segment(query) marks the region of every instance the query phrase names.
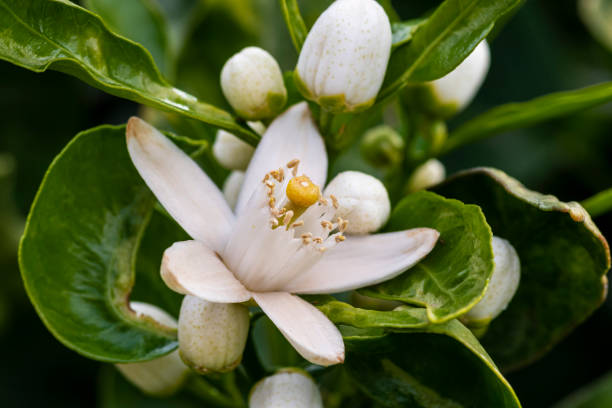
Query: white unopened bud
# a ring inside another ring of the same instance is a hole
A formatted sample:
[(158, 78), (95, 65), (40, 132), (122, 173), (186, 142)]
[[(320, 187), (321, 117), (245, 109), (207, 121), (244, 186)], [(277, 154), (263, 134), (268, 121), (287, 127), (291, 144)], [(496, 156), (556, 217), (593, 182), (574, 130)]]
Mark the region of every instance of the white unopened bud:
[[(139, 363), (116, 364), (116, 367), (124, 376), (128, 380), (145, 393), (156, 396), (167, 396), (172, 394), (180, 388), (188, 376), (190, 372), (189, 368), (183, 363), (177, 350), (167, 355), (150, 361)], [(175, 319), (164, 311), (157, 307), (146, 303), (136, 302), (131, 302), (130, 307), (138, 315), (145, 315), (163, 325), (173, 328), (177, 328), (177, 323)]]
[(254, 152), (255, 148), (232, 134), (223, 130), (218, 130), (216, 138), (212, 150), (215, 159), (225, 168), (233, 170), (245, 170), (249, 163)]
[(249, 408), (323, 408), (322, 398), (317, 386), (311, 378), (307, 374), (297, 370), (285, 370), (263, 379), (255, 385), (251, 392), (249, 399)]
[(494, 236), (492, 242), (495, 266), (493, 273), (483, 298), (467, 313), (463, 317), (464, 321), (471, 323), (486, 323), (499, 315), (509, 304), (518, 288), (520, 279), (520, 260), (515, 249), (507, 240)]
[(232, 171), (225, 181), (223, 187), (223, 192), (224, 196), (230, 207), (230, 208), (234, 209), (238, 199), (245, 177), (245, 173), (241, 171)]
[(415, 169), (407, 184), (407, 189), (409, 192), (413, 192), (426, 189), (435, 185), (443, 181), (446, 176), (446, 171), (444, 165), (436, 159), (430, 159)]
[(346, 232), (350, 234), (366, 234), (377, 230), (384, 225), (390, 215), (390, 201), (384, 185), (376, 178), (367, 174), (355, 171), (346, 171), (339, 174), (329, 183), (324, 192), (325, 197), (333, 196), (338, 200), (339, 208), (336, 214), (344, 219), (348, 220), (348, 225)]
[(235, 111), (243, 118), (253, 120), (273, 117), (280, 112), (287, 100), (287, 93), (280, 68), (275, 59), (266, 51), (257, 47), (247, 47), (230, 58), (223, 67), (221, 73), (221, 87), (226, 98)]
[(249, 328), (249, 313), (247, 307), (240, 304), (225, 304), (209, 302), (187, 294), (184, 299), (180, 311), (178, 329), (179, 351), (183, 361), (193, 369), (201, 373), (218, 372), (224, 372), (232, 370), (240, 363), (246, 342)]
[(449, 116), (461, 110), (470, 103), (483, 83), (489, 68), (490, 62), (490, 52), (489, 47), (486, 41), (482, 41), (472, 52), (468, 57), (451, 72), (443, 77), (428, 83), (433, 93), (434, 101), (433, 105), (438, 105), (436, 109), (444, 111), (443, 116)]
[(308, 99), (314, 100), (326, 109), (333, 112), (345, 112), (362, 110), (373, 104), (384, 79), (390, 54), (392, 37), (390, 22), (383, 8), (374, 0), (336, 0), (317, 20), (308, 34), (300, 53), (295, 76), (298, 89)]

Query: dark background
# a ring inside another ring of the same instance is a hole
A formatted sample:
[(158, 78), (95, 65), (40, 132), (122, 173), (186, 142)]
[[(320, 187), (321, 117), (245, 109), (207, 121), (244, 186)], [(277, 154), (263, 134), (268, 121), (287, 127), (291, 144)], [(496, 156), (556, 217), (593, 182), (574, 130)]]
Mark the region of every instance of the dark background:
[[(16, 172), (8, 178), (14, 186), (12, 196), (16, 209), (0, 209), (18, 220), (26, 214), (45, 171), (55, 155), (79, 131), (105, 123), (120, 124), (139, 111), (137, 105), (105, 94), (63, 74), (52, 72), (37, 75), (0, 60), (0, 153), (10, 153), (16, 161)], [(549, 92), (571, 89), (612, 79), (612, 53), (593, 40), (577, 15), (575, 1), (529, 1), (492, 43), (492, 65), (484, 86), (472, 106), (451, 122), (451, 126), (500, 103), (526, 100)], [(465, 168), (484, 165), (500, 168), (525, 183), (529, 188), (555, 195), (564, 201), (582, 200), (601, 190), (612, 186), (612, 106), (608, 105), (530, 128), (499, 135), (461, 149), (442, 159), (450, 173)], [(0, 261), (2, 283), (0, 287), (0, 349), (3, 355), (0, 373), (0, 394), (3, 406), (18, 407), (41, 406), (55, 407), (92, 406), (96, 404), (100, 364), (82, 357), (62, 346), (43, 326), (24, 293), (13, 252)], [(546, 407), (612, 369), (612, 356), (609, 352), (612, 303), (609, 299), (597, 312), (545, 357), (529, 367), (506, 375), (525, 407)], [(232, 26), (231, 17), (220, 11), (208, 17), (193, 35), (211, 43), (221, 36), (235, 37), (235, 41), (221, 49), (201, 68), (215, 76), (227, 57), (249, 43), (254, 33), (244, 33)], [(199, 74), (193, 62), (203, 59), (196, 47), (184, 57), (186, 67), (184, 77), (179, 70), (178, 83), (205, 100), (218, 100), (220, 93), (214, 81), (188, 81)], [(285, 69), (292, 69), (295, 61), (289, 38), (276, 15), (274, 21), (280, 34), (258, 33), (261, 43), (275, 54)], [(403, 18), (415, 17), (438, 2), (424, 1), (415, 6), (398, 0), (395, 5)], [(604, 215), (595, 220), (605, 236), (612, 237), (612, 215)]]

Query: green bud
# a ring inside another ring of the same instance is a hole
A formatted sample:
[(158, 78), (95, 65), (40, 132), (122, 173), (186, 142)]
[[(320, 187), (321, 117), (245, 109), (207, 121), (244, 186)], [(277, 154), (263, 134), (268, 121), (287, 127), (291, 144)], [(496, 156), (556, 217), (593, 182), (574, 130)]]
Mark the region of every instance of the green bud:
[(402, 161), (405, 147), (404, 141), (401, 135), (392, 128), (386, 125), (382, 125), (371, 129), (366, 132), (361, 143), (361, 152), (365, 159), (371, 164), (377, 167), (391, 167), (397, 165)]

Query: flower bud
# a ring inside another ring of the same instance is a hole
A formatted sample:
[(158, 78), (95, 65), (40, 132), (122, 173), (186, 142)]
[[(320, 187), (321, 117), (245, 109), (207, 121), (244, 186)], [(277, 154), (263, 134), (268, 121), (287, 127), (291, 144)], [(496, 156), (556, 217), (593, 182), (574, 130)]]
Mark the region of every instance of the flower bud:
[(232, 171), (225, 181), (223, 187), (223, 192), (224, 196), (230, 207), (230, 208), (234, 209), (238, 199), (245, 177), (245, 173), (241, 171)]
[(199, 373), (224, 372), (232, 370), (240, 363), (247, 338), (249, 326), (249, 313), (247, 307), (240, 304), (225, 304), (209, 302), (187, 294), (183, 300), (179, 316), (178, 335), (180, 355), (184, 362)]
[(483, 83), (489, 68), (490, 62), (490, 52), (489, 47), (486, 41), (482, 41), (472, 52), (469, 56), (462, 61), (454, 70), (443, 77), (433, 81), (428, 84), (432, 93), (433, 101), (429, 105), (444, 117), (450, 116), (460, 111), (470, 103)]
[(495, 267), (484, 296), (470, 311), (463, 316), (463, 320), (469, 324), (485, 324), (499, 315), (509, 304), (518, 288), (520, 279), (520, 260), (515, 249), (507, 240), (494, 236), (492, 242)]
[(430, 159), (415, 169), (412, 175), (411, 175), (407, 184), (407, 189), (409, 192), (413, 192), (426, 189), (435, 185), (443, 181), (446, 176), (446, 171), (444, 165), (436, 159)]
[(233, 170), (245, 170), (249, 163), (254, 152), (255, 148), (232, 134), (223, 130), (218, 130), (216, 138), (212, 150), (215, 159), (225, 168)]
[[(188, 376), (190, 372), (189, 368), (184, 364), (179, 355), (178, 350), (166, 355), (153, 360), (140, 363), (116, 364), (116, 368), (124, 375), (124, 377), (145, 393), (156, 396), (167, 396), (172, 394), (180, 388)], [(166, 326), (176, 328), (177, 326), (176, 320), (164, 311), (155, 306), (149, 304), (138, 302), (131, 302), (130, 307), (138, 315), (145, 315)]]
[(366, 132), (361, 143), (361, 152), (368, 162), (377, 167), (389, 167), (394, 166), (400, 163), (403, 157), (405, 146), (404, 140), (401, 135), (392, 128), (386, 125), (382, 125), (371, 129)]
[(384, 225), (390, 215), (390, 201), (384, 185), (375, 177), (356, 171), (346, 171), (339, 174), (329, 183), (324, 192), (325, 197), (332, 195), (338, 200), (339, 208), (336, 214), (348, 221), (347, 234), (366, 234), (377, 230)]
[(253, 120), (273, 117), (280, 112), (287, 100), (287, 93), (280, 68), (275, 59), (266, 51), (257, 47), (247, 47), (230, 58), (223, 67), (221, 73), (221, 85), (223, 93), (230, 104), (239, 115), (246, 119)]
[(404, 102), (414, 108), (420, 109), (435, 117), (445, 119), (450, 117), (459, 112), (471, 102), (484, 81), (490, 64), (490, 52), (487, 42), (483, 40), (464, 61), (459, 64), (455, 69), (443, 77), (433, 81), (408, 87), (403, 97)]
[(338, 113), (363, 110), (373, 104), (384, 79), (390, 54), (392, 37), (390, 22), (383, 8), (374, 0), (337, 0), (321, 14), (308, 34), (299, 56), (295, 78), (297, 87), (306, 98), (317, 102), (327, 110)]
[(303, 371), (293, 370), (284, 370), (266, 378), (257, 383), (251, 391), (249, 399), (249, 408), (284, 408), (288, 407), (297, 408), (323, 408), (322, 398), (317, 386), (311, 378)]

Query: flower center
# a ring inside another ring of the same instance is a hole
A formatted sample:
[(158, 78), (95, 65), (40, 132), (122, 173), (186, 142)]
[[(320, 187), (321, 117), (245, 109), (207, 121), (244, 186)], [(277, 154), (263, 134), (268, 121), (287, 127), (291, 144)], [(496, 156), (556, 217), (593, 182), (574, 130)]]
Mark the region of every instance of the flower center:
[(256, 291), (268, 291), (281, 290), (291, 281), (314, 266), (323, 255), (345, 239), (343, 234), (349, 222), (336, 215), (338, 200), (333, 196), (323, 197), (319, 187), (306, 175), (298, 175), (299, 160), (294, 159), (281, 168), (268, 172), (263, 179), (261, 187), (254, 192), (245, 211), (240, 217), (224, 251), (223, 257), (230, 269), (247, 288)]

